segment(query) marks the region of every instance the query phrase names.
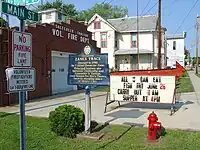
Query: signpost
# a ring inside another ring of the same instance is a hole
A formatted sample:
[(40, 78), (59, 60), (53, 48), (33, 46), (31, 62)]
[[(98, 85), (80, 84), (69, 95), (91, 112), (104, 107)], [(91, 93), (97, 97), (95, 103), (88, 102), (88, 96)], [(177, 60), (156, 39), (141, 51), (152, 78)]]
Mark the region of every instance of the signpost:
[(13, 66), (18, 67), (31, 67), (32, 65), (32, 35), (29, 33), (21, 32), (17, 31), (13, 31), (12, 34), (12, 46), (13, 62)]
[(69, 55), (69, 61), (68, 80), (68, 84), (73, 85), (84, 85), (85, 87), (85, 131), (86, 133), (90, 133), (91, 119), (91, 105), (90, 90), (90, 86), (88, 85), (108, 85), (109, 83), (109, 78), (108, 59), (108, 54), (96, 54), (94, 50), (91, 46), (85, 46), (84, 51), (80, 54), (73, 54)]
[(37, 3), (39, 3), (39, 0), (5, 0), (5, 2), (15, 5), (29, 5)]
[[(36, 85), (34, 84), (36, 83), (35, 78), (35, 69), (30, 67), (32, 67), (32, 35), (24, 32), (25, 25), (24, 20), (26, 20), (39, 21), (39, 17), (38, 13), (32, 11), (27, 9), (25, 6), (18, 6), (4, 2), (0, 2), (0, 8), (2, 8), (2, 12), (6, 14), (9, 14), (17, 17), (20, 21), (20, 32), (16, 31), (13, 31), (12, 36), (12, 44), (13, 62), (13, 68), (10, 68), (6, 69), (8, 92), (12, 93), (17, 92), (19, 92), (20, 114), (20, 150), (24, 150), (26, 149), (26, 145), (25, 138), (26, 140), (25, 123), (26, 123), (25, 118), (25, 105), (26, 95), (25, 97), (26, 92), (34, 90)], [(12, 1), (13, 4), (17, 1)]]

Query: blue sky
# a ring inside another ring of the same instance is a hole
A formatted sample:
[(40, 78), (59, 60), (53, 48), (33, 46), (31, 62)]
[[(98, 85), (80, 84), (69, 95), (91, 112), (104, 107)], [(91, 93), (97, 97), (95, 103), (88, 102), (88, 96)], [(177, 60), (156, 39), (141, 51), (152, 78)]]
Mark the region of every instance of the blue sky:
[[(195, 30), (194, 25), (195, 27), (195, 21), (197, 14), (200, 14), (200, 1), (198, 2), (185, 21), (182, 25), (181, 24), (181, 23), (184, 19), (194, 4), (196, 0), (162, 0), (162, 26), (166, 27), (168, 31), (166, 32), (170, 34), (177, 33), (181, 33), (184, 31), (188, 32), (187, 33), (186, 42), (186, 46), (190, 51), (193, 57), (194, 54), (195, 56)], [(127, 7), (129, 11), (129, 16), (135, 16), (136, 14), (136, 0), (64, 0), (65, 3), (74, 3), (78, 10), (83, 10), (92, 7), (95, 3), (104, 2), (102, 1), (109, 2), (114, 5), (118, 5)], [(144, 15), (150, 8), (156, 4), (158, 0), (139, 0), (139, 14), (140, 14)], [(19, 25), (19, 23), (18, 19), (14, 17), (10, 17), (10, 24), (13, 25)], [(148, 15), (157, 14), (157, 9), (157, 5), (146, 14)], [(141, 12), (145, 9), (144, 8), (149, 1), (149, 5), (146, 8), (143, 14)], [(191, 48), (191, 44), (193, 45), (192, 49), (189, 48)], [(44, 0), (43, 0), (44, 2), (48, 0)], [(177, 32), (178, 27), (179, 29), (178, 31)], [(180, 29), (179, 27), (181, 25)]]

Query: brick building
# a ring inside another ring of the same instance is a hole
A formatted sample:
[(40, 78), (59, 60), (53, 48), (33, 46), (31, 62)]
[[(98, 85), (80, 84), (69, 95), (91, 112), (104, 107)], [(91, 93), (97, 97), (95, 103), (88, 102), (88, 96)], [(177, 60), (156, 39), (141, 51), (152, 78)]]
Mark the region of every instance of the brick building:
[[(89, 42), (92, 45), (96, 51), (96, 52), (100, 52), (100, 49), (96, 47), (96, 42), (92, 40), (92, 33), (87, 31), (87, 26), (71, 20), (67, 20), (66, 23), (52, 23), (50, 24), (46, 23), (40, 24), (36, 24), (26, 27), (25, 33), (26, 32), (32, 33), (32, 65), (36, 70), (36, 90), (32, 92), (29, 92), (28, 97), (29, 99), (38, 98), (69, 91), (73, 90), (77, 90), (77, 86), (67, 85), (68, 63), (69, 53), (80, 53)], [(4, 106), (18, 103), (18, 93), (12, 94), (7, 93), (7, 83), (5, 73), (5, 69), (12, 66), (12, 29), (2, 28), (0, 30), (0, 106)]]

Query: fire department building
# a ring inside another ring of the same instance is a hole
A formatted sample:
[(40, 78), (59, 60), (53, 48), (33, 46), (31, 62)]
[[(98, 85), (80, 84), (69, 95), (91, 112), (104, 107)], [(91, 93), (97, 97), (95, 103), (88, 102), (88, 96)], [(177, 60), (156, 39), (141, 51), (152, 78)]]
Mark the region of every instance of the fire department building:
[[(68, 19), (66, 23), (44, 23), (36, 24), (26, 27), (26, 32), (31, 33), (32, 35), (32, 65), (36, 70), (36, 90), (28, 93), (28, 99), (32, 99), (44, 97), (73, 90), (77, 90), (77, 86), (67, 84), (68, 67), (68, 63), (69, 54), (76, 53), (80, 53), (89, 42), (99, 54), (100, 49), (96, 47), (96, 42), (92, 40), (92, 33), (88, 32), (85, 25)], [(13, 29), (1, 28), (0, 31), (0, 106), (4, 106), (18, 103), (18, 93), (12, 94), (7, 93), (7, 84), (5, 72), (5, 68), (12, 67), (12, 31), (18, 29)]]

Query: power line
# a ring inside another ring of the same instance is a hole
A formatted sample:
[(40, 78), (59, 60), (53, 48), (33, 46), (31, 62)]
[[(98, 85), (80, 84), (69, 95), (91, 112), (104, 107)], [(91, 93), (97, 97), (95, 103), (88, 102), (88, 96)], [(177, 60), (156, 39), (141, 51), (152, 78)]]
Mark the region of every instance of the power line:
[(195, 2), (187, 14), (184, 18), (181, 23), (177, 29), (175, 33), (176, 34), (184, 23), (187, 18), (190, 14), (196, 5), (199, 0), (196, 0)]
[(150, 3), (151, 0), (149, 0), (144, 8), (141, 13), (141, 15), (142, 15)]
[(158, 3), (158, 1), (150, 8), (149, 8), (147, 12), (142, 15), (145, 15), (151, 11)]
[(161, 9), (163, 10), (169, 7), (179, 1), (180, 0), (174, 0), (170, 5), (166, 6), (163, 8)]
[[(169, 7), (175, 4), (175, 3), (179, 1), (180, 0), (175, 0), (169, 5), (164, 7), (162, 10), (164, 10)], [(168, 14), (164, 14), (164, 16), (169, 16), (173, 13), (172, 12), (171, 10)]]

